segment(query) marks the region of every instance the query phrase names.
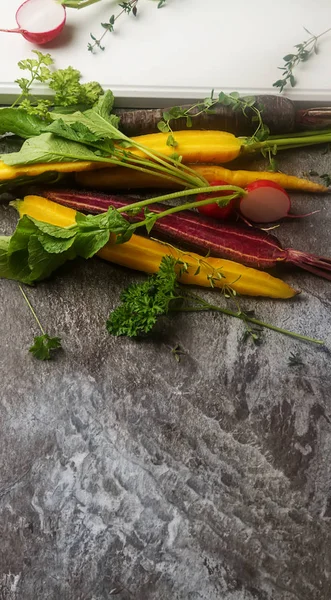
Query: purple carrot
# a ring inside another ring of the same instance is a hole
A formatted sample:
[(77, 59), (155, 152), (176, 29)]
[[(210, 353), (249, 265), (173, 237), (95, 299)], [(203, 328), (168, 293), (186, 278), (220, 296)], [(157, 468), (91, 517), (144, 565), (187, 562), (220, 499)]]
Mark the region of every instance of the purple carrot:
[[(156, 221), (153, 229), (161, 238), (173, 241), (179, 244), (184, 244), (197, 251), (203, 253), (209, 252), (212, 256), (229, 259), (255, 268), (266, 269), (275, 267), (280, 263), (292, 264), (331, 281), (331, 259), (288, 248), (283, 249), (278, 239), (274, 236), (257, 229), (226, 224), (201, 215), (195, 212), (186, 210), (172, 215), (166, 216)], [(51, 190), (45, 189), (40, 194), (48, 199), (81, 212), (97, 214), (107, 211), (110, 206), (117, 209), (122, 208), (138, 200), (137, 196), (122, 196), (76, 191)], [(165, 205), (153, 204), (149, 208), (152, 212), (159, 213), (166, 209)], [(144, 216), (142, 212), (137, 216), (127, 215), (128, 219), (133, 222), (139, 221)]]

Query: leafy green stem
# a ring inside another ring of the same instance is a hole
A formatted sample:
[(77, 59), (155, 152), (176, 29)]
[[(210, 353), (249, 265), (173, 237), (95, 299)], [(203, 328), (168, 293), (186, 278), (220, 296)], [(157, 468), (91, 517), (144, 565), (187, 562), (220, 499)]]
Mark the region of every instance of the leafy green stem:
[(273, 83), (273, 87), (277, 87), (281, 93), (288, 83), (293, 87), (297, 84), (293, 72), (294, 68), (301, 62), (305, 62), (310, 58), (313, 53), (317, 54), (317, 43), (320, 38), (330, 32), (331, 28), (329, 28), (317, 36), (313, 34), (305, 28), (304, 29), (311, 37), (307, 40), (294, 46), (298, 50), (294, 53), (290, 53), (283, 57), (284, 63), (284, 67), (278, 67), (282, 72), (282, 77)]
[(183, 312), (216, 311), (239, 319), (246, 322), (256, 325), (260, 327), (269, 329), (278, 333), (286, 335), (302, 341), (305, 341), (319, 345), (324, 345), (325, 341), (320, 340), (294, 332), (278, 327), (247, 315), (243, 311), (235, 312), (226, 308), (211, 304), (198, 296), (192, 295), (195, 300), (198, 301), (198, 305), (194, 306), (184, 306), (177, 309), (173, 306), (170, 311), (179, 312)]
[(101, 43), (108, 32), (113, 32), (115, 23), (124, 13), (130, 14), (132, 12), (135, 17), (137, 13), (137, 4), (138, 0), (127, 0), (120, 3), (119, 5), (122, 9), (116, 16), (112, 15), (107, 23), (103, 23), (101, 24), (104, 29), (103, 34), (97, 39), (92, 33), (90, 36), (94, 43), (88, 43), (88, 51), (93, 52), (96, 47), (102, 50), (106, 49), (101, 44)]

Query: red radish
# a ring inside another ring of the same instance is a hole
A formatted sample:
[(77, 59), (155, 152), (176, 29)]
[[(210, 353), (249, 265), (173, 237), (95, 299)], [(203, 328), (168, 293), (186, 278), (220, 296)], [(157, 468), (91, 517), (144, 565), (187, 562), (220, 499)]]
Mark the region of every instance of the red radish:
[[(199, 207), (198, 210), (201, 214), (218, 219), (227, 219), (233, 214), (234, 206), (236, 199), (232, 199), (228, 204), (224, 206), (220, 206), (219, 207), (217, 203), (213, 203)], [(201, 201), (206, 200), (210, 198), (218, 198), (224, 196), (228, 196), (233, 194), (233, 191), (218, 191), (220, 192), (199, 194), (196, 199), (196, 201)], [(216, 181), (210, 182), (210, 186), (216, 186), (229, 185), (227, 181), (217, 180)]]
[(64, 27), (66, 20), (66, 8), (56, 0), (26, 0), (18, 9), (16, 13), (16, 21), (19, 28), (11, 29), (0, 29), (0, 32), (19, 33), (28, 41), (41, 45), (46, 43), (52, 40), (59, 35)]
[(285, 190), (278, 184), (274, 182), (266, 180), (258, 180), (245, 187), (247, 194), (240, 199), (239, 205), (240, 213), (247, 219), (252, 222), (259, 223), (268, 223), (277, 221), (289, 215), (291, 204), (289, 196)]

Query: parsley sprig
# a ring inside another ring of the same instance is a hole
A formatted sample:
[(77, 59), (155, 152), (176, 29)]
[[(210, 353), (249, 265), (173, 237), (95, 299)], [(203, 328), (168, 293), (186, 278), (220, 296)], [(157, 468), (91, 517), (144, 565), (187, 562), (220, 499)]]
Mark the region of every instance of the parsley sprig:
[(29, 348), (29, 352), (31, 352), (36, 359), (43, 360), (50, 360), (54, 351), (62, 348), (61, 343), (61, 339), (58, 337), (52, 337), (47, 334), (44, 329), (29, 299), (26, 294), (21, 285), (19, 285), (19, 288), (27, 305), (37, 324), (41, 332), (41, 336), (35, 336), (33, 345)]
[[(11, 107), (18, 107), (25, 110), (28, 115), (36, 115), (50, 122), (51, 120), (50, 110), (55, 108), (76, 107), (83, 107), (86, 109), (94, 105), (103, 93), (103, 90), (99, 83), (95, 82), (81, 83), (81, 73), (76, 69), (70, 66), (64, 69), (52, 69), (54, 61), (50, 54), (44, 54), (37, 50), (32, 50), (35, 57), (19, 61), (18, 65), (21, 70), (27, 72), (27, 77), (23, 77), (16, 80), (16, 81), (22, 91)], [(32, 92), (33, 85), (37, 83), (42, 84), (46, 84), (54, 94), (53, 100), (37, 98)]]

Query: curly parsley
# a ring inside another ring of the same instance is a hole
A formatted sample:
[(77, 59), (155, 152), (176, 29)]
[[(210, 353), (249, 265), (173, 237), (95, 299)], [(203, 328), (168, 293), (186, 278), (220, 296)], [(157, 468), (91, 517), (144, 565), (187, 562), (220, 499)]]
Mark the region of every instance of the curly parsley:
[[(11, 107), (18, 107), (25, 110), (27, 114), (40, 117), (47, 121), (51, 120), (49, 110), (54, 109), (73, 107), (83, 107), (86, 109), (94, 105), (98, 99), (104, 92), (100, 84), (96, 82), (81, 83), (81, 73), (77, 70), (70, 66), (64, 69), (52, 69), (54, 61), (50, 54), (44, 54), (37, 50), (33, 50), (35, 57), (22, 60), (18, 63), (19, 68), (27, 73), (27, 77), (20, 78), (15, 81), (22, 91)], [(47, 85), (54, 94), (53, 100), (36, 98), (32, 92), (32, 86), (37, 83)]]

